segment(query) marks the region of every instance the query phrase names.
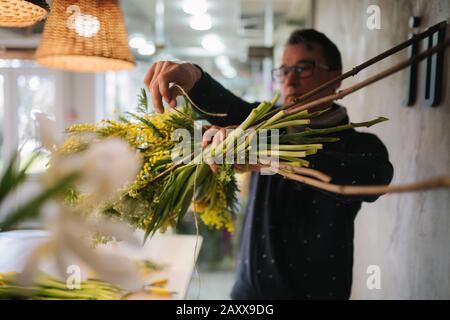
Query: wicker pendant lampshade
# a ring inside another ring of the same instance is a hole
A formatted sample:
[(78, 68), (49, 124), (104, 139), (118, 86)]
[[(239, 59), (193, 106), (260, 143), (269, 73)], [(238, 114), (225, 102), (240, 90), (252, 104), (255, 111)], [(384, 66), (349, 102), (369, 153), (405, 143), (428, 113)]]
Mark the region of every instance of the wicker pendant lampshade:
[(134, 57), (128, 45), (128, 38), (118, 0), (53, 0), (51, 11), (44, 28), (40, 45), (36, 53), (36, 61), (43, 66), (77, 72), (97, 72), (123, 70), (131, 69), (135, 66)]
[(49, 10), (48, 5), (45, 0), (0, 0), (0, 27), (27, 27), (32, 25), (40, 21), (46, 17)]

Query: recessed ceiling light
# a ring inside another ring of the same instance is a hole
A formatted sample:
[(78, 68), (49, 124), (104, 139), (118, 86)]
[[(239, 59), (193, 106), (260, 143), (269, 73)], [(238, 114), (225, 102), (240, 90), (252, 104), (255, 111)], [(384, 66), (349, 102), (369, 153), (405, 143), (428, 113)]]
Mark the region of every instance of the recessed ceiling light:
[(138, 49), (138, 53), (141, 55), (153, 55), (155, 53), (156, 49), (154, 44), (152, 43), (146, 43), (146, 44)]
[(214, 60), (218, 68), (222, 69), (223, 68), (230, 66), (230, 61), (228, 57), (223, 55), (219, 55), (221, 56), (217, 56)]
[(207, 9), (207, 4), (205, 0), (184, 0), (183, 7), (183, 11), (188, 14), (194, 15), (198, 15), (206, 13)]
[(202, 42), (202, 47), (206, 50), (212, 52), (216, 52), (214, 53), (220, 52), (224, 50), (224, 45), (220, 39), (217, 35), (210, 34), (205, 36), (204, 35)]
[(230, 66), (221, 70), (222, 74), (227, 78), (232, 79), (230, 78), (235, 78), (237, 76), (237, 72), (235, 68), (231, 66)]
[(199, 30), (201, 31), (208, 30), (210, 29), (212, 25), (211, 18), (208, 14), (202, 14), (200, 15), (195, 15), (191, 17), (190, 22), (190, 27), (195, 30)]
[(146, 45), (146, 41), (144, 37), (141, 35), (132, 35), (129, 41), (129, 45), (131, 48), (138, 49)]

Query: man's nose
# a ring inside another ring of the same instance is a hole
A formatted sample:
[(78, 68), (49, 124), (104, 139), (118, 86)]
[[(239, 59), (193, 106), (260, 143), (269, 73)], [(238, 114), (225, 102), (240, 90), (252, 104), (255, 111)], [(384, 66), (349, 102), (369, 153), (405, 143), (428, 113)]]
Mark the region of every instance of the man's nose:
[(296, 73), (292, 70), (291, 70), (285, 75), (284, 84), (287, 86), (294, 86), (298, 85), (298, 77)]

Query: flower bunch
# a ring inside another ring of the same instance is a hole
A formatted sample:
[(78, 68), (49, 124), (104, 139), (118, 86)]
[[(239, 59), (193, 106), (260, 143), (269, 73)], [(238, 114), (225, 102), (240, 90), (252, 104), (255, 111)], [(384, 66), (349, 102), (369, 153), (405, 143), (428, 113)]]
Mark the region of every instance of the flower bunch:
[[(361, 124), (355, 123), (327, 129), (312, 129), (308, 127), (312, 119), (328, 111), (324, 110), (311, 112), (306, 110), (293, 114), (281, 112), (264, 119), (274, 107), (279, 96), (277, 94), (272, 101), (265, 101), (253, 110), (244, 122), (230, 133), (219, 145), (200, 148), (201, 137), (205, 131), (205, 126), (199, 125), (198, 121), (203, 119), (199, 108), (185, 95), (185, 105), (161, 114), (150, 112), (146, 92), (142, 90), (136, 112), (129, 112), (120, 116), (118, 120), (105, 120), (95, 124), (77, 124), (66, 129), (67, 137), (59, 151), (65, 155), (74, 154), (87, 148), (90, 143), (112, 137), (121, 137), (140, 155), (142, 166), (134, 181), (122, 188), (119, 199), (101, 205), (104, 214), (127, 222), (136, 228), (145, 230), (147, 236), (171, 226), (176, 226), (191, 207), (206, 225), (217, 229), (226, 228), (229, 232), (233, 231), (233, 216), (238, 207), (237, 195), (238, 189), (235, 176), (234, 163), (252, 163), (268, 167), (270, 173), (274, 168), (293, 173), (300, 172), (314, 176), (314, 170), (306, 169), (310, 163), (306, 158), (322, 149), (324, 142), (332, 142), (340, 139), (323, 135), (360, 126), (369, 126), (387, 119), (381, 118)], [(73, 202), (85, 198), (79, 190), (72, 189), (68, 197)], [(286, 127), (304, 125), (305, 131), (287, 134)], [(217, 173), (213, 173), (207, 164), (211, 159), (220, 164)]]
[(37, 277), (32, 285), (24, 285), (17, 279), (20, 275), (10, 271), (10, 273), (0, 274), (0, 299), (20, 299), (43, 300), (119, 300), (124, 295), (125, 291), (115, 286), (103, 281), (94, 279), (88, 279), (81, 282), (79, 289), (69, 289), (66, 283), (49, 275), (42, 273)]

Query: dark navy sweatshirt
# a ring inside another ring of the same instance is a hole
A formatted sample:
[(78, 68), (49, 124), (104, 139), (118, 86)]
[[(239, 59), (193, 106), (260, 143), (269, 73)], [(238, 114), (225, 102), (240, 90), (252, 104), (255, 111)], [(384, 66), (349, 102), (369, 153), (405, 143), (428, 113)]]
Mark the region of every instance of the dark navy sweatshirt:
[[(327, 192), (275, 175), (268, 176), (253, 172), (250, 183), (249, 201), (246, 210), (242, 232), (236, 280), (231, 293), (231, 299), (346, 299), (350, 297), (352, 281), (354, 226), (354, 220), (363, 202), (374, 202), (379, 196), (345, 196)], [(393, 175), (393, 167), (389, 161), (387, 149), (381, 141), (373, 134), (358, 132), (352, 129), (330, 135), (334, 137), (339, 137), (341, 141), (324, 144), (324, 149), (307, 158), (311, 168), (317, 169), (332, 177), (331, 183), (354, 185), (389, 184)], [(202, 76), (189, 93), (194, 102), (207, 111), (218, 113), (227, 113), (227, 118), (213, 117), (207, 119), (214, 125), (224, 126), (240, 124), (258, 103), (249, 103), (236, 96), (222, 86), (204, 71)], [(340, 124), (349, 123), (347, 116)]]

